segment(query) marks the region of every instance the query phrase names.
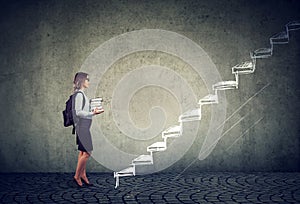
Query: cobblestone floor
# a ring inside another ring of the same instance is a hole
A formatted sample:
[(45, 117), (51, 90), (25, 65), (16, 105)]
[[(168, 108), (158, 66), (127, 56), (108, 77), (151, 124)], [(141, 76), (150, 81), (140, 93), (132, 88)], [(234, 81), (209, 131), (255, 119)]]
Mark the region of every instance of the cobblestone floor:
[(0, 203), (130, 203), (160, 203), (242, 203), (300, 203), (300, 173), (204, 173), (186, 173), (178, 178), (176, 174), (168, 174), (161, 173), (157, 174), (120, 178), (120, 187), (114, 190), (115, 181), (112, 174), (94, 173), (89, 174), (90, 181), (96, 185), (92, 187), (77, 188), (73, 181), (71, 173), (49, 173), (27, 174), (23, 174), (0, 174)]

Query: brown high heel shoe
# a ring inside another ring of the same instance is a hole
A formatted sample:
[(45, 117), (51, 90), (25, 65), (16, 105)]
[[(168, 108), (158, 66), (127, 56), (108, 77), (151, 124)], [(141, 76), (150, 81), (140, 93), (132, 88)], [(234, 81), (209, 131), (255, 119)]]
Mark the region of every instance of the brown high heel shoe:
[(74, 182), (76, 183), (77, 187), (81, 187), (79, 188), (83, 187), (83, 186), (82, 182), (81, 185), (75, 177), (73, 177)]
[(91, 183), (86, 181), (85, 179), (81, 178), (81, 179), (84, 183), (85, 185), (90, 186), (95, 186)]

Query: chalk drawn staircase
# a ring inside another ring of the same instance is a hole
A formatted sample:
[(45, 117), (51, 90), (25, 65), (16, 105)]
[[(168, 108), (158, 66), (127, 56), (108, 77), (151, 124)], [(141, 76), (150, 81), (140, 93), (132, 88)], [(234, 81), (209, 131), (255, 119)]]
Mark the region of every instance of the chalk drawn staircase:
[(114, 172), (114, 177), (116, 180), (115, 188), (119, 187), (119, 178), (127, 176), (136, 176), (136, 166), (143, 165), (151, 165), (154, 163), (153, 158), (153, 154), (156, 152), (167, 151), (167, 140), (176, 138), (181, 136), (183, 132), (183, 123), (193, 121), (201, 120), (201, 108), (203, 105), (216, 104), (218, 103), (218, 91), (221, 91), (231, 89), (238, 89), (239, 79), (239, 75), (250, 74), (254, 73), (257, 59), (267, 58), (272, 56), (275, 43), (276, 44), (285, 44), (289, 42), (289, 31), (296, 30), (300, 29), (300, 21), (294, 21), (285, 25), (285, 31), (283, 31), (274, 35), (270, 38), (270, 47), (266, 48), (261, 48), (254, 51), (250, 53), (251, 60), (235, 65), (232, 69), (232, 74), (234, 74), (235, 80), (227, 81), (222, 81), (217, 83), (212, 86), (214, 93), (210, 94), (199, 100), (199, 108), (192, 110), (186, 112), (179, 116), (179, 124), (171, 127), (162, 132), (162, 137), (163, 141), (157, 142), (147, 147), (147, 151), (149, 154), (139, 156), (133, 160), (129, 167), (117, 172)]

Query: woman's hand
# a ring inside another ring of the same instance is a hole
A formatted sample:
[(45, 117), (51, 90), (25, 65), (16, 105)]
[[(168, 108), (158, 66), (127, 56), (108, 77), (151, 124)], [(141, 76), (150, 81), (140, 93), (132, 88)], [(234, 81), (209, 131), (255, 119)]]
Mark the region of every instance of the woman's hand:
[(104, 112), (104, 111), (103, 107), (102, 109), (95, 108), (93, 111), (94, 116), (95, 115), (100, 114)]

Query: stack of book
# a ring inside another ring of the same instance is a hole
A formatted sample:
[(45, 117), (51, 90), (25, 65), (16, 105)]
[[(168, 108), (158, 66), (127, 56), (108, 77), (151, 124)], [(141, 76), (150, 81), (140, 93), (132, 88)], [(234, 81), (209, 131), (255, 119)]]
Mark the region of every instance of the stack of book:
[(97, 108), (98, 109), (103, 109), (102, 106), (102, 100), (103, 102), (102, 98), (92, 98), (94, 99), (90, 99), (90, 110), (93, 111)]

